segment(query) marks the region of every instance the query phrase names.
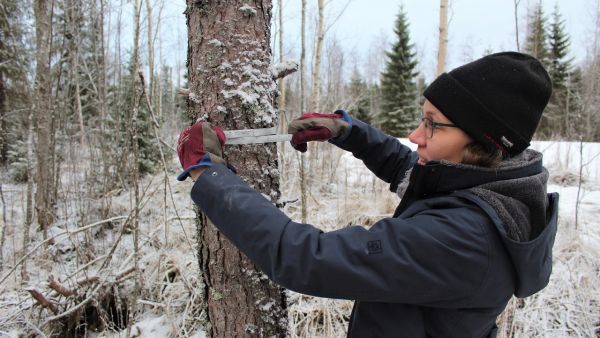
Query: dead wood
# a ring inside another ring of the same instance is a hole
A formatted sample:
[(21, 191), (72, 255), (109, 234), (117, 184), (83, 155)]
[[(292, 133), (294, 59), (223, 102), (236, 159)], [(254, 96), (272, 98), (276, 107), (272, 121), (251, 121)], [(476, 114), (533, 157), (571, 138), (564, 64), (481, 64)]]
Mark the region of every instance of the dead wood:
[(28, 291), (31, 295), (43, 308), (47, 308), (51, 310), (55, 315), (58, 314), (58, 309), (55, 304), (54, 304), (50, 301), (38, 290), (34, 288), (29, 288), (25, 290)]

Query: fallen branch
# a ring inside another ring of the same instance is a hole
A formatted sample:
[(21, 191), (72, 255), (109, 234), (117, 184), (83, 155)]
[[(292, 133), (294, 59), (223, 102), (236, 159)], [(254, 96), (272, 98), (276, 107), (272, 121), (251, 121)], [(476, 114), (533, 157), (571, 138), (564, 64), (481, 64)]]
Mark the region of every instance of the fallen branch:
[(104, 287), (118, 283), (120, 279), (134, 271), (133, 267), (126, 270), (118, 273), (113, 281), (105, 280), (101, 282), (99, 277), (96, 276), (86, 279), (86, 283), (93, 281), (100, 281), (97, 286), (90, 292), (86, 299), (85, 299), (76, 305), (70, 308), (66, 311), (62, 313), (49, 318), (40, 326), (45, 326), (51, 322), (64, 318), (74, 313), (91, 301), (95, 299), (93, 298), (100, 288)]
[(94, 275), (76, 281), (76, 284), (81, 287), (95, 283), (99, 281), (100, 280), (99, 276), (95, 275)]
[(140, 300), (142, 299), (138, 300), (138, 304), (147, 305), (157, 307), (166, 308), (167, 306), (166, 304), (154, 302), (146, 300)]
[(132, 267), (118, 274), (115, 279), (115, 283), (119, 283), (123, 281), (123, 280), (127, 278), (127, 276), (135, 271), (135, 267)]
[(43, 327), (52, 322), (57, 320), (68, 316), (79, 310), (82, 307), (92, 300), (95, 294), (103, 285), (103, 283), (99, 283), (92, 291), (88, 297), (84, 300), (75, 306), (60, 314), (52, 317), (49, 317), (41, 326)]
[(49, 275), (48, 280), (48, 287), (54, 290), (65, 297), (69, 297), (75, 294), (75, 292), (67, 288), (61, 284), (56, 280), (55, 280), (53, 275)]
[(44, 296), (40, 291), (35, 288), (29, 288), (25, 290), (31, 294), (31, 295), (43, 308), (47, 308), (51, 310), (55, 315), (59, 312), (58, 311), (57, 307)]

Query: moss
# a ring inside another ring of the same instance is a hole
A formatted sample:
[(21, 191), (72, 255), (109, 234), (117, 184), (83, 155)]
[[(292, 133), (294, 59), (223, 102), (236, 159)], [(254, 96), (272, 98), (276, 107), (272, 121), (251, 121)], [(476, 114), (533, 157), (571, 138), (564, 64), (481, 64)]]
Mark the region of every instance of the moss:
[(223, 294), (217, 290), (213, 288), (210, 289), (211, 294), (211, 298), (212, 296), (213, 300), (218, 301), (222, 299), (223, 298)]

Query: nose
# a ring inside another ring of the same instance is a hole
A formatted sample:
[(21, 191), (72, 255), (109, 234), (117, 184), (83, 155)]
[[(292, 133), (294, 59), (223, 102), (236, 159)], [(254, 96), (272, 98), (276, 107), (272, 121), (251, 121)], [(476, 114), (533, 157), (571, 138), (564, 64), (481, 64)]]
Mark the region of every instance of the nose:
[(410, 133), (408, 137), (409, 141), (419, 146), (425, 145), (427, 137), (426, 136), (424, 124), (421, 122), (416, 129), (415, 129)]

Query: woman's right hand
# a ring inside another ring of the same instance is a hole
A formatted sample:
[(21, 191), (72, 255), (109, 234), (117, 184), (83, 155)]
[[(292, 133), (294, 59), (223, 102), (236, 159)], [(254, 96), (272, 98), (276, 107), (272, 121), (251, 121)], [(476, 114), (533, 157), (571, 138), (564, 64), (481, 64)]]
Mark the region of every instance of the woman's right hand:
[(300, 117), (289, 123), (288, 128), (288, 133), (293, 134), (291, 142), (292, 146), (298, 151), (303, 152), (307, 152), (307, 142), (312, 141), (326, 141), (333, 138), (337, 138), (346, 134), (351, 127), (352, 121), (348, 114), (342, 110), (337, 110), (334, 114), (311, 113), (305, 113)]

